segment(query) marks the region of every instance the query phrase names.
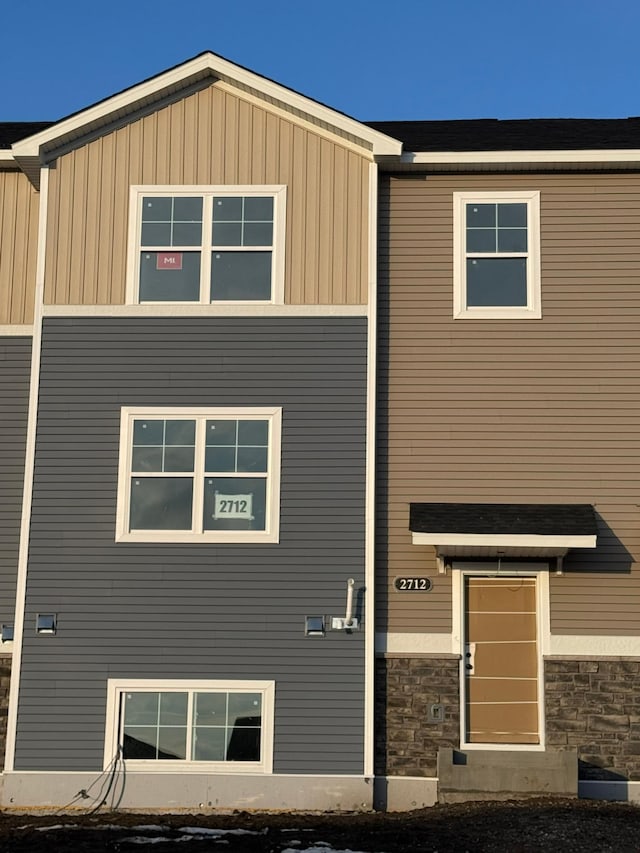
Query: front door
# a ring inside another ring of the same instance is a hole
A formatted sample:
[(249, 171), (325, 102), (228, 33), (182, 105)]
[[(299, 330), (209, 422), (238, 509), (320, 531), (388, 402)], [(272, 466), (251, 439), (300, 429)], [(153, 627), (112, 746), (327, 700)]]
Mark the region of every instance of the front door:
[(466, 742), (470, 744), (539, 744), (537, 623), (536, 614), (536, 577), (515, 577), (466, 576), (465, 581), (465, 624), (464, 673)]

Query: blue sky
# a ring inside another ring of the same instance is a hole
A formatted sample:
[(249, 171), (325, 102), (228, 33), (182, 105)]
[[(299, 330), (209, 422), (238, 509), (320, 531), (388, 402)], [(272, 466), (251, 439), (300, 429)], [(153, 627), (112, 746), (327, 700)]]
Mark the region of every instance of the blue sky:
[(405, 119), (559, 117), (622, 117), (640, 114), (640, 4), (635, 0), (408, 0), (401, 2), (334, 0), (314, 3), (303, 0), (170, 0), (108, 0), (104, 3), (35, 0), (27, 4), (6, 3), (0, 15), (0, 121), (55, 120), (208, 49), (361, 120)]

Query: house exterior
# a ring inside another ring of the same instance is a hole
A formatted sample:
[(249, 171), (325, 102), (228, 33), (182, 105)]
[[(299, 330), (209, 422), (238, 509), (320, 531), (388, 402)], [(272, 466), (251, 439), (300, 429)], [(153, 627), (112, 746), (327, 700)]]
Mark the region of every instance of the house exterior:
[(375, 128), (404, 141), (401, 163), (386, 168), (380, 182), (379, 246), (377, 547), (378, 775), (387, 776), (401, 803), (470, 796), (498, 797), (528, 786), (522, 775), (536, 776), (534, 791), (571, 791), (569, 756), (579, 760), (578, 789), (581, 796), (638, 797), (640, 614), (637, 366), (640, 312), (638, 239), (640, 235), (639, 120), (376, 122)]
[(373, 433), (376, 156), (400, 151), (401, 143), (208, 52), (61, 121), (37, 129), (4, 127), (13, 145), (2, 153), (4, 187), (2, 380), (16, 399), (7, 399), (2, 478), (9, 525), (3, 557), (5, 655), (11, 652), (11, 686), (1, 802), (23, 806), (118, 805), (123, 807), (368, 808), (372, 802), (373, 752)]
[(639, 120), (361, 123), (209, 52), (54, 123), (0, 125), (0, 695), (8, 709), (0, 802), (4, 807), (333, 809), (412, 808), (458, 797), (555, 792), (634, 799), (638, 774), (638, 617), (635, 363), (638, 357)]

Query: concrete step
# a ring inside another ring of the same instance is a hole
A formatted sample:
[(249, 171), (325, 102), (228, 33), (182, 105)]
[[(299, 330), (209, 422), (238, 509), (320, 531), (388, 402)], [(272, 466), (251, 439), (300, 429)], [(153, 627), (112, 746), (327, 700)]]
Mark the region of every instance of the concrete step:
[(442, 803), (461, 802), (475, 800), (495, 800), (518, 799), (548, 796), (577, 797), (578, 785), (578, 764), (576, 751), (545, 752), (498, 750), (457, 750), (450, 748), (441, 748), (438, 753), (437, 763), (438, 777), (438, 801)]

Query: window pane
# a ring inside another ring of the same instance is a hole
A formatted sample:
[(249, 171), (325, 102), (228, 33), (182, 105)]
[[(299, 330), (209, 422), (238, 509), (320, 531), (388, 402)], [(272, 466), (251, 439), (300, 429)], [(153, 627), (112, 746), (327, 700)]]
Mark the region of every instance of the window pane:
[(260, 726), (261, 722), (261, 703), (262, 699), (261, 694), (257, 693), (229, 693), (228, 720), (230, 726), (236, 725), (245, 726)]
[(143, 223), (141, 234), (141, 246), (171, 246), (171, 223)]
[(125, 723), (129, 725), (157, 725), (158, 718), (159, 698), (159, 693), (155, 692), (143, 692), (139, 693), (127, 693), (125, 699)]
[(205, 470), (208, 472), (236, 472), (236, 447), (209, 447), (206, 449), (205, 462)]
[(527, 306), (526, 258), (499, 258), (480, 259), (467, 259), (467, 305), (471, 307), (489, 306), (520, 307)]
[(466, 223), (468, 227), (495, 227), (496, 223), (496, 203), (486, 204), (475, 204), (471, 203), (466, 205)]
[[(189, 223), (174, 223), (172, 238), (170, 245), (175, 246), (200, 246), (202, 242), (202, 228), (201, 224)], [(151, 245), (161, 245), (157, 243)]]
[[(142, 252), (140, 262), (140, 302), (182, 301), (189, 302), (199, 301), (200, 295), (200, 264), (201, 258), (199, 252), (179, 252), (173, 253), (151, 252)], [(164, 264), (166, 260), (172, 261), (170, 265)]]
[(213, 232), (213, 246), (238, 246), (242, 245), (242, 223), (231, 223), (221, 222), (219, 223), (214, 223)]
[(227, 761), (260, 761), (260, 739), (261, 732), (259, 728), (243, 728), (236, 725), (233, 729), (229, 729), (229, 738), (226, 757)]
[(173, 201), (173, 219), (177, 222), (191, 222), (198, 223), (202, 222), (203, 200), (201, 197), (176, 197)]
[(512, 229), (500, 229), (498, 232), (498, 251), (503, 253), (514, 252), (527, 252), (527, 229)]
[(466, 236), (467, 237), (466, 248), (467, 252), (473, 253), (480, 252), (495, 252), (497, 247), (496, 244), (496, 229), (474, 229), (468, 228)]
[(500, 203), (498, 206), (498, 227), (516, 227), (527, 228), (527, 203)]
[(187, 701), (188, 697), (187, 693), (170, 692), (160, 693), (160, 706), (159, 721), (161, 725), (186, 725), (187, 719)]
[(271, 270), (272, 256), (271, 252), (214, 252), (212, 256), (211, 287), (211, 301), (226, 300), (242, 301), (255, 300), (269, 300), (271, 296)]
[(160, 727), (158, 731), (158, 760), (186, 759), (186, 739), (187, 731), (186, 727)]
[(205, 530), (265, 530), (266, 506), (266, 478), (237, 477), (233, 478), (217, 477), (207, 477), (205, 481), (204, 502), (204, 518), (203, 522)]
[(268, 446), (269, 422), (266, 420), (240, 420), (238, 423), (238, 443), (241, 445), (255, 445)]
[(273, 239), (273, 227), (271, 223), (245, 223), (243, 235), (243, 246), (271, 246)]
[(268, 465), (268, 448), (240, 447), (237, 453), (237, 466), (236, 470), (239, 472), (266, 472)]
[(234, 221), (238, 222), (242, 220), (242, 210), (243, 206), (241, 197), (214, 197), (213, 204), (213, 221)]
[(191, 477), (153, 478), (135, 477), (131, 479), (130, 530), (192, 530), (192, 509), (193, 481)]
[(193, 472), (194, 468), (194, 447), (166, 447), (164, 453), (164, 466), (163, 470), (167, 472)]
[(126, 759), (157, 759), (157, 728), (137, 726), (132, 727), (125, 725), (123, 736), (123, 757)]
[(157, 221), (170, 222), (172, 215), (173, 199), (170, 197), (144, 197), (142, 204), (142, 222), (148, 222)]
[(237, 420), (207, 420), (206, 425), (206, 442), (207, 446), (219, 446), (223, 445), (235, 447), (236, 443), (237, 424)]
[(200, 761), (224, 761), (226, 750), (226, 729), (223, 725), (222, 727), (209, 728), (195, 727), (193, 735), (193, 760)]
[(137, 472), (162, 472), (163, 468), (163, 447), (150, 447), (142, 446), (140, 447), (134, 447), (132, 453), (132, 471)]
[(162, 445), (164, 432), (164, 420), (134, 420), (133, 445)]
[(195, 420), (184, 420), (165, 420), (165, 441), (167, 445), (184, 445), (193, 446), (195, 443)]
[(196, 693), (194, 699), (194, 723), (200, 725), (226, 725), (226, 716), (227, 694), (222, 692), (216, 693)]
[(273, 197), (245, 197), (244, 204), (244, 215), (245, 221), (273, 221)]

